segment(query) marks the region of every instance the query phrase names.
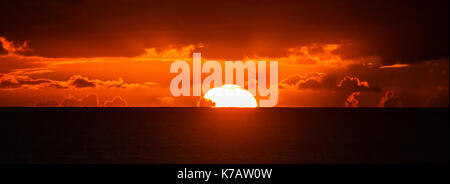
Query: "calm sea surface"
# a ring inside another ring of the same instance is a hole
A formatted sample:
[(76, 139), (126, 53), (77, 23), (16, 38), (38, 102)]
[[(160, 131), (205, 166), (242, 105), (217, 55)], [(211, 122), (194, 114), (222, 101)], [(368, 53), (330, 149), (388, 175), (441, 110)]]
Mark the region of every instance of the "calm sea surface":
[(449, 136), (448, 115), (448, 108), (440, 109), (376, 109), (312, 108), (265, 108), (251, 109), (177, 108), (0, 108), (0, 163), (448, 163)]

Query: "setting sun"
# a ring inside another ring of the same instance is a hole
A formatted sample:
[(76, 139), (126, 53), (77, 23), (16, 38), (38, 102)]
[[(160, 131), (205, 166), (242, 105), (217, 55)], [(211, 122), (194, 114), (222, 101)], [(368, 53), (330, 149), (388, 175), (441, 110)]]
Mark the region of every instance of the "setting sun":
[(224, 85), (224, 86), (211, 89), (204, 95), (204, 99), (209, 100), (215, 103), (215, 107), (256, 107), (258, 106), (256, 101), (252, 94), (248, 91), (236, 85)]

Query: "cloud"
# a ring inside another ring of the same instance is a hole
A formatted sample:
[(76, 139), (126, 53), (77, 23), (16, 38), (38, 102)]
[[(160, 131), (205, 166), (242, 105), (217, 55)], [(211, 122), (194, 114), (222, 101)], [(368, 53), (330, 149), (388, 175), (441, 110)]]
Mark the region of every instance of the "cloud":
[(263, 61), (278, 61), (282, 63), (293, 64), (304, 66), (316, 66), (339, 67), (344, 67), (354, 63), (358, 63), (360, 60), (342, 60), (340, 55), (336, 54), (335, 51), (341, 46), (339, 44), (310, 43), (312, 44), (303, 45), (298, 47), (294, 47), (286, 49), (287, 54), (283, 56), (275, 57), (265, 57), (254, 55), (251, 57), (245, 57), (244, 60)]
[(401, 101), (399, 96), (395, 94), (394, 90), (387, 90), (381, 98), (381, 99), (379, 103), (379, 107), (401, 107), (402, 105)]
[(298, 89), (303, 90), (307, 89), (316, 90), (325, 89), (329, 89), (333, 88), (336, 84), (336, 77), (333, 75), (328, 75), (324, 73), (316, 72), (311, 72), (301, 75), (293, 75), (282, 80), (279, 85), (283, 88), (291, 87), (295, 87)]
[(337, 84), (337, 86), (338, 88), (343, 89), (347, 91), (357, 92), (362, 91), (368, 91), (370, 90), (379, 91), (378, 87), (373, 89), (369, 87), (369, 83), (366, 81), (360, 81), (360, 79), (356, 77), (346, 76)]
[(153, 82), (135, 83), (125, 83), (123, 79), (119, 77), (119, 79), (117, 80), (109, 80), (103, 81), (105, 80), (91, 79), (78, 75), (74, 75), (66, 82), (61, 82), (67, 86), (71, 86), (75, 88), (96, 88), (94, 87), (103, 88), (129, 88), (142, 87), (146, 87), (155, 85), (157, 84)]
[[(360, 101), (356, 97), (362, 93), (360, 92), (379, 92), (381, 88), (377, 87), (370, 87), (368, 82), (360, 80), (359, 77), (345, 76), (338, 82), (336, 75), (332, 74), (328, 74), (317, 72), (311, 72), (301, 75), (293, 75), (286, 78), (280, 81), (279, 85), (281, 90), (288, 89), (296, 89), (300, 92), (305, 92), (309, 90), (314, 93), (326, 93), (327, 97), (322, 98), (330, 98), (341, 99), (344, 94), (346, 96), (344, 105), (347, 107), (358, 107)], [(317, 103), (321, 103), (322, 99), (317, 99)], [(334, 102), (329, 102), (330, 104), (334, 104)]]
[(68, 81), (59, 81), (48, 79), (34, 79), (27, 76), (18, 75), (2, 74), (0, 77), (0, 89), (8, 89), (29, 88), (34, 89), (45, 88), (66, 89), (89, 88), (126, 88), (147, 87), (152, 86), (157, 84), (152, 82), (138, 83), (125, 83), (121, 77), (117, 80), (106, 80), (106, 81), (95, 79), (90, 79), (86, 77), (79, 75), (74, 75), (70, 77)]
[(356, 99), (356, 96), (360, 95), (360, 92), (354, 92), (346, 99), (345, 103), (345, 107), (358, 107), (359, 101), (360, 100)]
[(2, 74), (0, 77), (0, 89), (11, 89), (23, 87), (27, 88), (35, 86), (46, 85), (50, 85), (54, 83), (55, 82), (48, 79), (33, 79), (27, 76), (18, 76), (6, 74)]
[(308, 45), (294, 48), (290, 48), (288, 49), (289, 55), (287, 58), (281, 58), (281, 62), (283, 60), (288, 60), (292, 61), (297, 64), (306, 65), (311, 65), (319, 63), (330, 63), (337, 62), (341, 61), (341, 60), (339, 56), (333, 53), (333, 51), (334, 51), (340, 47), (340, 45), (336, 44), (330, 44), (315, 43)]
[(30, 48), (29, 48), (27, 40), (20, 44), (12, 42), (14, 41), (9, 41), (4, 37), (0, 36), (0, 42), (2, 43), (2, 47), (6, 52), (7, 50), (8, 55), (15, 55), (18, 53), (29, 51), (32, 49)]
[(321, 74), (319, 75), (315, 75), (311, 76), (311, 75), (301, 80), (297, 83), (297, 88), (300, 89), (310, 89), (315, 90), (328, 89), (332, 89), (335, 87), (336, 83), (336, 77), (335, 75), (331, 75)]
[(377, 87), (370, 88), (368, 81), (361, 81), (358, 77), (344, 76), (344, 78), (337, 83), (337, 79), (336, 75), (328, 75), (324, 73), (316, 72), (310, 72), (303, 75), (293, 75), (286, 78), (281, 81), (279, 85), (283, 88), (292, 87), (294, 86), (301, 90), (309, 89), (312, 90), (342, 90), (352, 92), (369, 91), (373, 91), (378, 92), (381, 88)]
[(95, 82), (91, 82), (87, 77), (83, 77), (78, 75), (74, 76), (72, 76), (69, 81), (70, 81), (70, 84), (77, 88), (94, 87), (96, 87)]
[(110, 100), (106, 100), (104, 103), (104, 107), (124, 107), (128, 106), (126, 101), (121, 97), (119, 96), (115, 96), (114, 98)]
[(2, 73), (15, 72), (22, 70), (35, 70), (39, 69), (48, 70), (49, 63), (47, 63), (40, 57), (29, 56), (7, 55), (0, 55), (0, 72)]
[(285, 86), (283, 85), (289, 86), (293, 86), (297, 85), (297, 84), (301, 79), (302, 81), (302, 77), (298, 75), (294, 75), (290, 76), (280, 81), (280, 86)]
[(99, 100), (97, 95), (93, 94), (89, 95), (86, 95), (88, 96), (81, 98), (77, 98), (71, 95), (67, 96), (64, 98), (62, 103), (61, 104), (62, 107), (98, 107), (99, 103)]
[(391, 65), (387, 65), (378, 67), (382, 69), (393, 68), (403, 68), (410, 67), (410, 65), (408, 64), (395, 64)]
[(144, 53), (125, 57), (71, 57), (47, 57), (36, 55), (24, 55), (26, 51), (31, 51), (26, 41), (22, 44), (16, 44), (12, 41), (8, 41), (5, 37), (0, 36), (0, 41), (7, 54), (0, 53), (0, 72), (4, 73), (27, 74), (32, 74), (50, 72), (60, 69), (70, 64), (84, 64), (89, 63), (93, 64), (98, 63), (107, 63), (113, 65), (117, 63), (134, 62), (163, 61), (188, 60), (192, 60), (192, 52), (197, 51), (203, 47), (203, 44), (192, 44), (173, 46), (158, 48), (153, 47), (151, 48), (143, 48)]
[(202, 44), (193, 45), (195, 44), (190, 44), (185, 46), (177, 48), (174, 47), (170, 47), (159, 51), (155, 48), (150, 48), (144, 49), (145, 53), (137, 57), (144, 59), (148, 59), (167, 60), (173, 61), (176, 60), (189, 60), (193, 51), (197, 50), (205, 46)]
[[(271, 49), (282, 49), (282, 55), (264, 55), (258, 58), (265, 60), (279, 60), (281, 76), (290, 76), (280, 82), (279, 89), (292, 88), (293, 93), (298, 92), (299, 97), (298, 106), (315, 103), (306, 103), (306, 98), (310, 101), (316, 100), (320, 106), (342, 106), (342, 102), (356, 92), (362, 92), (362, 96), (356, 96), (361, 102), (358, 106), (377, 106), (380, 99), (380, 94), (365, 94), (365, 92), (381, 92), (379, 85), (387, 89), (401, 90), (403, 106), (419, 106), (435, 104), (441, 100), (431, 100), (442, 95), (445, 99), (445, 94), (433, 95), (435, 86), (443, 86), (448, 88), (448, 58), (439, 62), (433, 61), (422, 63), (402, 62), (402, 64), (387, 62), (381, 57), (370, 57), (377, 54), (362, 55), (349, 57), (351, 53), (342, 51), (351, 47), (357, 48), (358, 43), (343, 41), (312, 40), (308, 43), (300, 43)], [(165, 47), (165, 45), (151, 45), (153, 49), (140, 44), (137, 51), (131, 55), (108, 55), (113, 53), (87, 55), (79, 54), (61, 55), (57, 57), (39, 56), (25, 56), (23, 52), (16, 52), (12, 55), (0, 55), (0, 72), (6, 74), (0, 74), (0, 92), (3, 93), (3, 100), (16, 93), (15, 89), (45, 89), (31, 92), (35, 97), (29, 104), (35, 104), (38, 95), (58, 94), (62, 95), (70, 93), (76, 95), (85, 95), (94, 91), (100, 95), (99, 91), (109, 91), (102, 89), (117, 88), (122, 89), (148, 87), (156, 84), (151, 82), (143, 82), (144, 77), (155, 80), (161, 84), (168, 85), (171, 76), (164, 72), (171, 62), (158, 62), (158, 60), (165, 61), (191, 59), (191, 52), (196, 51), (203, 46), (194, 44), (182, 45), (188, 43), (194, 43), (199, 40), (191, 40), (179, 44), (175, 43), (176, 47)], [(148, 105), (163, 104), (162, 96), (167, 95), (166, 91), (161, 90), (163, 94), (154, 95), (151, 102), (147, 100), (137, 100), (128, 93), (147, 93), (143, 91), (126, 90), (118, 90), (120, 94), (115, 95), (128, 96), (127, 100), (134, 105)], [(238, 59), (242, 57), (229, 52), (241, 49), (234, 48), (229, 50), (224, 49), (216, 51)], [(196, 99), (186, 103), (177, 98), (175, 105), (195, 105)], [(202, 53), (203, 59), (214, 55), (210, 49)], [(58, 54), (67, 51), (65, 46), (51, 51)], [(35, 40), (30, 40), (34, 47), (41, 49), (38, 44), (42, 43)], [(312, 97), (304, 97), (305, 93), (321, 94)], [(15, 41), (13, 47), (24, 46)], [(131, 83), (127, 80), (139, 81), (139, 83)], [(249, 55), (254, 53), (243, 49)], [(222, 61), (223, 57), (218, 57), (218, 61)], [(28, 91), (16, 91), (24, 94)], [(425, 64), (430, 66), (426, 69)], [(166, 99), (167, 104), (171, 101)], [(213, 45), (209, 44), (207, 49)], [(287, 100), (292, 100), (291, 96)], [(23, 99), (14, 99), (20, 101)]]

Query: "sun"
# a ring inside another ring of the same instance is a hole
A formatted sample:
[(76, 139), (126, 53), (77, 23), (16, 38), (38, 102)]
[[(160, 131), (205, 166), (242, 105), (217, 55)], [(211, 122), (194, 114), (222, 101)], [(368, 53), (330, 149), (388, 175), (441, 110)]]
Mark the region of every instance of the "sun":
[(226, 84), (228, 85), (223, 85), (222, 87), (218, 87), (211, 89), (205, 94), (203, 98), (208, 101), (212, 102), (213, 106), (218, 107), (256, 107), (258, 106), (256, 101), (253, 95), (248, 91), (236, 85), (232, 85)]

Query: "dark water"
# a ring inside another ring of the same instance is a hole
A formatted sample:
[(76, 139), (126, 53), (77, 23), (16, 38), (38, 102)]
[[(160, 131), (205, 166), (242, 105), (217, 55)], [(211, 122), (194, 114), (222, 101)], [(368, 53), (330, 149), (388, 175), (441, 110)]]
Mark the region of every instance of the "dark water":
[(0, 108), (0, 163), (448, 163), (449, 137), (448, 108), (440, 109), (357, 109), (321, 108), (220, 109), (202, 108)]

